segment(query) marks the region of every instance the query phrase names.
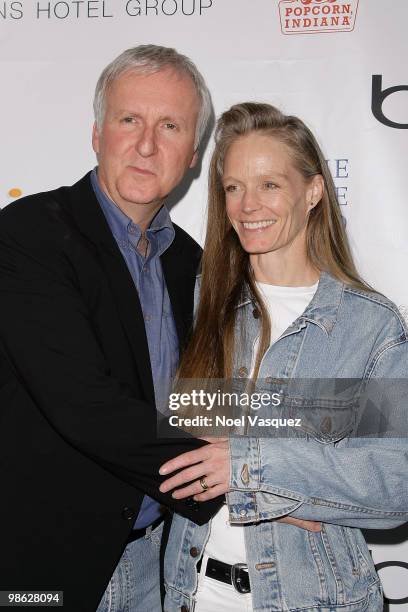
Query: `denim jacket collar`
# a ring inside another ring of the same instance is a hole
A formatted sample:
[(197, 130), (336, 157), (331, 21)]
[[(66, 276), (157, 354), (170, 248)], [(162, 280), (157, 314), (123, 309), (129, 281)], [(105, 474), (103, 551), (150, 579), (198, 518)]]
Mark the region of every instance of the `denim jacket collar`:
[[(291, 326), (296, 327), (300, 322), (309, 321), (316, 324), (320, 327), (328, 334), (332, 331), (337, 319), (338, 310), (341, 302), (345, 285), (326, 272), (322, 271), (320, 277), (317, 289), (315, 295), (302, 314)], [(241, 302), (237, 305), (237, 309), (252, 303), (248, 288), (245, 288)]]

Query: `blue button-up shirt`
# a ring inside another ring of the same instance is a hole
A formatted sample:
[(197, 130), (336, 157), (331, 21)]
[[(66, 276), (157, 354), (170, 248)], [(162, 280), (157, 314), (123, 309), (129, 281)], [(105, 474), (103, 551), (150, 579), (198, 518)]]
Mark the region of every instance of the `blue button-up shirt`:
[[(150, 245), (146, 259), (137, 250), (137, 245), (142, 233), (141, 228), (130, 219), (104, 192), (99, 185), (96, 168), (91, 172), (91, 180), (94, 191), (114, 237), (125, 260), (138, 294), (144, 318), (152, 371), (156, 403), (159, 408), (167, 391), (167, 384), (174, 375), (177, 367), (179, 350), (178, 341), (171, 305), (164, 278), (160, 257), (173, 241), (175, 233), (168, 211), (164, 206), (159, 210), (145, 233)], [(145, 494), (134, 528), (145, 528), (154, 522), (161, 514), (160, 504)]]

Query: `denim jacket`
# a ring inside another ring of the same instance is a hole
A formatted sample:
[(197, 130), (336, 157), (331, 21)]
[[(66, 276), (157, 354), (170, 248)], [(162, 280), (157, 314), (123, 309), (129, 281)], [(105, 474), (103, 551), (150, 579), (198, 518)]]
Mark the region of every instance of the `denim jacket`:
[[(257, 437), (253, 435), (230, 438), (231, 478), (227, 500), (231, 522), (245, 524), (245, 541), (254, 612), (274, 612), (379, 612), (383, 610), (381, 586), (360, 528), (386, 529), (396, 527), (408, 520), (408, 444), (406, 435), (391, 437), (351, 437), (349, 429), (329, 427), (325, 418), (323, 427), (309, 428), (307, 437), (291, 439)], [(322, 273), (315, 296), (305, 310), (267, 351), (262, 359), (259, 377), (273, 388), (274, 382), (289, 379), (354, 379), (366, 382), (377, 378), (395, 381), (395, 398), (403, 426), (407, 429), (408, 395), (402, 390), (408, 381), (408, 329), (394, 304), (381, 295), (346, 286), (326, 273)], [(199, 526), (175, 514), (165, 555), (166, 612), (194, 610), (197, 585), (196, 567), (209, 536), (209, 525)], [(259, 320), (249, 297), (238, 306), (236, 334), (240, 337), (235, 356), (235, 376), (248, 375), (254, 342), (259, 333)], [(288, 514), (298, 518), (322, 521), (322, 531), (315, 533), (273, 520)]]

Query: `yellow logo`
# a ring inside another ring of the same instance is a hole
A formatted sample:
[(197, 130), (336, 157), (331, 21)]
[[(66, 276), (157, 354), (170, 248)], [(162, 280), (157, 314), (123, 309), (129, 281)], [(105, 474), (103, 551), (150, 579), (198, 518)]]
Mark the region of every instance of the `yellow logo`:
[(17, 198), (21, 197), (22, 193), (22, 191), (20, 188), (14, 187), (15, 188), (11, 188), (8, 192), (8, 195), (13, 198)]

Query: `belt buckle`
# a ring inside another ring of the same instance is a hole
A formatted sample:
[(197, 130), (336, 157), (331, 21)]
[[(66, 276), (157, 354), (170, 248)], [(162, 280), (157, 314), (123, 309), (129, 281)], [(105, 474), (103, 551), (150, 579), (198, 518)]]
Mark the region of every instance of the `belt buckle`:
[(231, 566), (231, 580), (234, 587), (237, 592), (241, 594), (245, 594), (251, 591), (249, 579), (248, 568), (246, 564), (242, 563), (238, 563)]

